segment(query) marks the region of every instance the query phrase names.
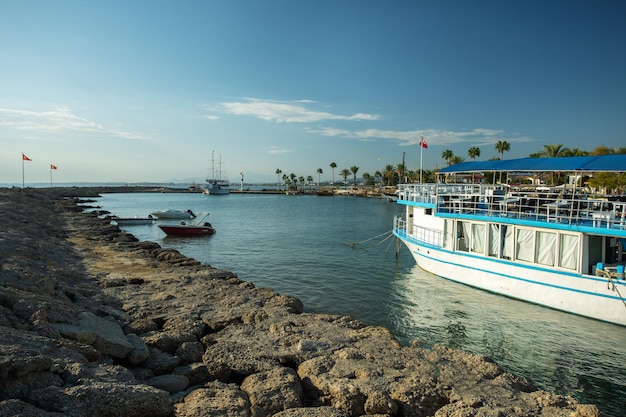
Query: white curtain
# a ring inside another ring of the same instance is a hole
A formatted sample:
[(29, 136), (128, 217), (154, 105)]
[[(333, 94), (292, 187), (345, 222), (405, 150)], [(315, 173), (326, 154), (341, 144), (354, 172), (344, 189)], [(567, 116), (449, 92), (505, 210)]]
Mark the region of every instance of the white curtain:
[(578, 270), (578, 259), (579, 243), (579, 239), (576, 235), (560, 234), (560, 242), (559, 265), (562, 267), (574, 270)]
[(513, 259), (513, 249), (514, 245), (513, 232), (513, 227), (509, 226), (503, 226), (504, 232), (504, 237), (502, 249), (502, 257), (508, 259)]
[(516, 259), (518, 259), (530, 262), (534, 262), (534, 252), (535, 248), (534, 241), (535, 233), (533, 230), (525, 229), (517, 229), (516, 255)]
[(489, 224), (489, 250), (488, 255), (497, 257), (499, 255), (498, 252), (500, 240), (500, 228), (498, 224)]
[(556, 240), (556, 233), (544, 232), (537, 232), (537, 263), (545, 265), (554, 266), (555, 264)]
[(483, 224), (472, 224), (471, 250), (473, 252), (484, 254), (485, 234), (485, 228)]
[(455, 239), (454, 232), (455, 232), (454, 227), (454, 221), (450, 220), (445, 220), (444, 227), (444, 238), (443, 247), (452, 251)]

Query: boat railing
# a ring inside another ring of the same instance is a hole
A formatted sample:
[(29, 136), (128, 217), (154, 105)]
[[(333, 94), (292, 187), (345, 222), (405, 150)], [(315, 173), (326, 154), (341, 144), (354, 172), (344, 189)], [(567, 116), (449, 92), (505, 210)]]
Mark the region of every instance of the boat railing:
[(399, 201), (427, 204), (434, 206), (438, 214), (461, 214), (469, 216), (488, 216), (576, 226), (585, 226), (626, 231), (626, 201), (613, 201), (607, 196), (589, 195), (573, 190), (562, 190), (554, 192), (533, 189), (525, 190), (514, 190), (502, 185), (485, 185), (443, 184), (401, 184), (397, 192)]
[(439, 230), (432, 229), (420, 226), (414, 225), (409, 229), (407, 221), (399, 216), (394, 217), (394, 231), (401, 237), (414, 240), (420, 243), (436, 246), (441, 246), (443, 242), (443, 233)]

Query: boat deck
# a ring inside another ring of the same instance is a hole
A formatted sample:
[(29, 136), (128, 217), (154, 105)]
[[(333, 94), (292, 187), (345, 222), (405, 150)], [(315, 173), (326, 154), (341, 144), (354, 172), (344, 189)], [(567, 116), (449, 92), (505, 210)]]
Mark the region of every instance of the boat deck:
[(548, 191), (532, 189), (525, 190), (521, 189), (513, 190), (501, 185), (485, 185), (443, 184), (403, 184), (398, 187), (399, 204), (417, 204), (433, 208), (439, 216), (499, 217), (503, 220), (539, 222), (548, 227), (557, 225), (575, 227), (583, 226), (602, 230), (603, 234), (614, 234), (626, 236), (626, 198), (622, 197), (601, 195), (587, 195), (580, 190), (566, 189)]

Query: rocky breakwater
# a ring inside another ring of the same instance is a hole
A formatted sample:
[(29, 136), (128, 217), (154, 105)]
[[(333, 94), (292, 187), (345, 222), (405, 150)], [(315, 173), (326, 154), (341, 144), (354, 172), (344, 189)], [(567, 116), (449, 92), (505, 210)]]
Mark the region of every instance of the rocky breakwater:
[(578, 404), (574, 399), (535, 389), (527, 380), (507, 373), (489, 359), (440, 346), (426, 350), (417, 343), (402, 347), (385, 328), (367, 326), (351, 317), (305, 313), (299, 300), (247, 282), (228, 271), (205, 265), (151, 242), (140, 242), (95, 214), (83, 213), (75, 198), (64, 198), (63, 190), (1, 190), (0, 207), (3, 225), (0, 236), (0, 416), (304, 416), (362, 416), (600, 416), (596, 406)]

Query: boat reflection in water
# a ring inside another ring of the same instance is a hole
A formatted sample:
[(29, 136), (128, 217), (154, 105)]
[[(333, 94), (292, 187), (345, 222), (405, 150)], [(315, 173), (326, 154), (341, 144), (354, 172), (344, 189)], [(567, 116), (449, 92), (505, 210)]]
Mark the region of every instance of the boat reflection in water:
[(393, 281), (392, 295), (389, 301), (391, 312), (391, 329), (405, 343), (420, 339), (428, 347), (439, 344), (484, 355), (494, 360), (509, 372), (524, 376), (537, 386), (563, 394), (572, 395), (571, 388), (576, 387), (578, 401), (597, 403), (599, 390), (607, 401), (600, 405), (603, 411), (615, 416), (624, 415), (619, 408), (626, 396), (624, 349), (626, 345), (626, 331), (622, 327), (504, 297), (441, 278), (425, 271), (415, 265), (409, 273)]

